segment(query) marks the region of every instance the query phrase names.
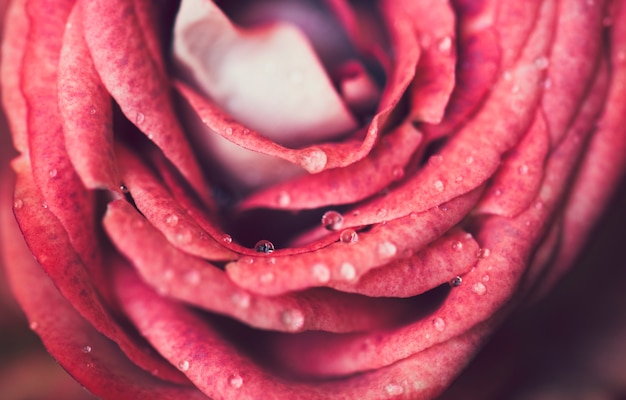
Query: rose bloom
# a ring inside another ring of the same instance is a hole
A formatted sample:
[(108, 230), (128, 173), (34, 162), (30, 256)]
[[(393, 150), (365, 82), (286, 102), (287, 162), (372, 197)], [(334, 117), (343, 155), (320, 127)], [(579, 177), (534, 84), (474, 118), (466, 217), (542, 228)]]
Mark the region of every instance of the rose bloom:
[[(12, 0), (6, 11), (1, 70), (2, 98), (14, 151), (3, 142), (3, 159), (13, 158), (2, 177), (1, 242), (8, 285), (45, 348), (74, 379), (96, 396), (109, 399), (353, 399), (503, 398), (515, 396), (619, 396), (625, 384), (619, 343), (626, 333), (620, 313), (626, 300), (619, 296), (623, 274), (607, 267), (608, 281), (580, 271), (558, 295), (545, 298), (571, 267), (620, 183), (626, 160), (626, 4), (621, 1), (313, 1)], [(620, 265), (607, 254), (581, 259), (583, 264)], [(616, 238), (620, 227), (609, 218), (601, 244)], [(570, 357), (589, 362), (576, 370), (558, 362), (584, 345)], [(604, 248), (619, 253), (619, 245)]]

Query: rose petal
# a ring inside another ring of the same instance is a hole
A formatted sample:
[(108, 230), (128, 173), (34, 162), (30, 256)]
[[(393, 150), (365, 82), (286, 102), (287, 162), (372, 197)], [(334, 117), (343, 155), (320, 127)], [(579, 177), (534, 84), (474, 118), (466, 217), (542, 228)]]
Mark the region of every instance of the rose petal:
[(95, 65), (104, 85), (119, 105), (125, 115), (160, 148), (164, 153), (179, 169), (199, 195), (206, 200), (206, 190), (202, 174), (175, 114), (171, 102), (167, 78), (159, 67), (163, 62), (159, 59), (155, 59), (149, 48), (144, 45), (144, 36), (153, 35), (153, 31), (142, 31), (137, 12), (146, 8), (137, 8), (125, 1), (113, 0), (87, 0), (79, 2), (84, 23), (84, 35)]
[[(116, 162), (113, 147), (113, 137), (111, 97), (102, 84), (94, 66), (83, 36), (82, 18), (76, 7), (74, 7), (66, 24), (60, 56), (58, 82), (59, 109), (62, 121), (65, 144), (72, 165), (86, 187), (90, 189), (103, 188), (119, 192), (120, 181), (116, 168)], [(93, 149), (100, 149), (96, 153)]]
[[(421, 142), (422, 135), (412, 124), (408, 123), (402, 125), (386, 135), (366, 158), (346, 167), (324, 171), (318, 174), (305, 176), (281, 184), (275, 185), (266, 190), (255, 193), (245, 199), (240, 206), (241, 211), (257, 207), (265, 207), (279, 209), (299, 210), (351, 203), (364, 199), (382, 190), (395, 180), (401, 179), (404, 174), (404, 168), (407, 164)], [(287, 202), (280, 201), (284, 196), (288, 196), (291, 201)]]

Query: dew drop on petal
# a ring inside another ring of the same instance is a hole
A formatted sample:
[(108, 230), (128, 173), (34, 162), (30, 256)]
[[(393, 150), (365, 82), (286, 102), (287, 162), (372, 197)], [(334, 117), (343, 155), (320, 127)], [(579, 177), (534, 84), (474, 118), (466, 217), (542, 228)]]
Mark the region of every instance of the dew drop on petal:
[(170, 214), (166, 219), (166, 224), (173, 227), (177, 225), (179, 220), (178, 216), (174, 214)]
[(178, 363), (178, 367), (182, 372), (186, 371), (190, 368), (190, 364), (189, 361), (185, 360), (183, 360)]
[(392, 175), (395, 180), (399, 180), (403, 178), (405, 174), (404, 168), (400, 167), (401, 166), (397, 166), (392, 169)]
[(354, 266), (350, 263), (349, 262), (345, 262), (341, 264), (340, 269), (340, 273), (343, 278), (348, 281), (349, 281), (353, 280), (356, 276), (356, 270)]
[(313, 276), (321, 283), (325, 283), (329, 281), (330, 279), (330, 271), (328, 267), (324, 264), (320, 263), (313, 265), (312, 270)]
[(227, 127), (225, 130), (226, 135), (230, 135), (229, 136), (233, 134), (233, 129), (231, 127)]
[(255, 247), (255, 251), (259, 253), (269, 254), (273, 252), (275, 249), (273, 243), (268, 240), (261, 240), (256, 243)]
[(82, 347), (81, 350), (84, 353), (90, 353), (92, 351), (92, 347), (88, 345), (86, 345)]
[(378, 218), (382, 218), (386, 217), (387, 213), (387, 210), (384, 208), (382, 208), (377, 210), (377, 214), (376, 214)]
[(46, 209), (48, 208), (48, 205), (45, 201), (42, 205), (43, 208)]
[(463, 246), (462, 242), (458, 241), (454, 241), (451, 246), (452, 246), (452, 249), (458, 251), (462, 250)]
[(442, 181), (440, 180), (438, 180), (434, 182), (434, 186), (437, 191), (442, 192), (444, 189), (444, 185)]
[(350, 244), (355, 243), (358, 241), (358, 235), (356, 231), (352, 229), (346, 229), (341, 232), (340, 236), (340, 240), (342, 243), (346, 243)]
[(437, 331), (442, 332), (445, 330), (445, 321), (441, 318), (438, 317), (433, 320), (433, 326)]
[(434, 154), (436, 155), (432, 155), (429, 159), (429, 164), (434, 165), (440, 165), (443, 161), (443, 157), (442, 155)]
[(251, 300), (251, 298), (249, 294), (245, 292), (240, 292), (242, 293), (234, 293), (231, 297), (231, 301), (238, 307), (244, 309), (248, 308), (250, 304)]
[(14, 209), (21, 209), (23, 207), (24, 203), (22, 199), (15, 199), (13, 205)]
[(468, 164), (472, 164), (474, 162), (474, 158), (472, 156), (468, 156), (465, 161)]
[(338, 211), (331, 210), (324, 213), (321, 220), (322, 226), (328, 230), (339, 230), (343, 224), (343, 217)]
[(176, 239), (179, 243), (184, 244), (191, 242), (192, 238), (192, 233), (189, 231), (183, 231), (185, 232), (181, 232), (176, 235)]
[(379, 244), (378, 249), (379, 256), (386, 258), (395, 256), (397, 252), (397, 248), (393, 243), (389, 242), (384, 242)]
[(317, 173), (322, 171), (325, 167), (327, 163), (327, 154), (322, 150), (318, 148), (313, 148), (306, 151), (302, 154), (301, 159), (301, 163), (302, 167), (306, 169), (310, 173)]
[(124, 184), (120, 184), (119, 188), (121, 192), (125, 194), (129, 193), (129, 191), (128, 187)]
[(535, 209), (538, 209), (539, 210), (543, 208), (543, 203), (541, 201), (537, 201), (534, 205)]
[(276, 203), (281, 207), (285, 207), (289, 205), (291, 201), (290, 195), (285, 191), (280, 191), (276, 197)]
[(137, 112), (136, 114), (135, 121), (137, 125), (139, 125), (143, 123), (145, 119), (145, 115), (142, 113), (141, 112)]
[(534, 64), (537, 69), (542, 70), (546, 69), (549, 65), (549, 61), (547, 57), (543, 56), (542, 56), (535, 59)]
[(386, 385), (385, 385), (384, 389), (386, 394), (389, 396), (398, 396), (404, 394), (404, 387), (396, 383), (390, 383)]
[(462, 283), (462, 279), (460, 276), (456, 276), (449, 281), (449, 285), (452, 287), (457, 287), (461, 285)]
[(51, 169), (49, 172), (49, 177), (52, 178), (53, 178), (57, 177), (58, 173), (58, 170), (56, 169)]
[(223, 234), (221, 238), (222, 242), (228, 244), (232, 243), (232, 237), (228, 234)]
[(518, 172), (523, 175), (528, 173), (528, 169), (529, 169), (527, 165), (525, 163), (518, 168)]
[(440, 40), (437, 46), (439, 51), (443, 53), (447, 53), (451, 50), (452, 46), (452, 40), (450, 37), (446, 36)]
[(243, 380), (241, 376), (238, 374), (234, 374), (230, 376), (228, 380), (229, 385), (234, 388), (237, 389), (241, 388), (243, 384)]
[(274, 274), (271, 272), (267, 272), (265, 273), (260, 275), (259, 278), (260, 282), (264, 284), (267, 284), (273, 282), (275, 278)]
[(91, 107), (89, 111), (90, 113), (90, 114), (94, 115), (96, 113), (96, 109), (95, 107)]
[(456, 183), (459, 183), (463, 181), (463, 176), (460, 176), (460, 175), (456, 177), (455, 180)]
[(486, 248), (482, 248), (478, 250), (478, 258), (485, 258), (489, 257), (490, 253), (490, 250)]
[(483, 276), (482, 279), (483, 282), (488, 282), (490, 280), (490, 276), (486, 274), (486, 275)]
[(39, 327), (39, 325), (37, 321), (31, 321), (29, 324), (29, 328), (34, 331), (36, 331)]
[(254, 263), (254, 259), (251, 257), (242, 257), (239, 261), (244, 264), (252, 264)]
[(296, 331), (300, 329), (304, 324), (304, 316), (300, 311), (296, 310), (285, 310), (281, 315), (281, 320), (284, 326), (290, 331)]
[(184, 279), (186, 283), (193, 285), (197, 285), (199, 284), (201, 280), (201, 276), (199, 271), (195, 270), (190, 270), (184, 275)]
[(497, 189), (494, 191), (494, 195), (499, 197), (499, 195), (500, 197), (503, 193), (501, 189)]
[(478, 295), (483, 295), (486, 291), (486, 286), (482, 283), (480, 282), (476, 282), (472, 287), (472, 291)]

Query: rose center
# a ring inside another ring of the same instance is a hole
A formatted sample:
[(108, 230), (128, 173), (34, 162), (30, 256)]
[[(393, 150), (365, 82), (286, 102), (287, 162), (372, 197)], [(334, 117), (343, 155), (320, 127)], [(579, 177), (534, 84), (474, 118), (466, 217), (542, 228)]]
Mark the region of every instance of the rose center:
[[(241, 123), (281, 145), (296, 148), (316, 143), (339, 140), (357, 129), (367, 113), (371, 113), (377, 102), (380, 88), (359, 60), (343, 29), (332, 15), (315, 1), (224, 2), (223, 9), (209, 1), (183, 0), (175, 23), (173, 51), (179, 76)], [(190, 124), (191, 139), (198, 147), (201, 158), (216, 161), (218, 169), (231, 190), (243, 193), (288, 179), (305, 172), (298, 167), (239, 147), (224, 139), (200, 124)], [(225, 10), (237, 23), (232, 22)]]

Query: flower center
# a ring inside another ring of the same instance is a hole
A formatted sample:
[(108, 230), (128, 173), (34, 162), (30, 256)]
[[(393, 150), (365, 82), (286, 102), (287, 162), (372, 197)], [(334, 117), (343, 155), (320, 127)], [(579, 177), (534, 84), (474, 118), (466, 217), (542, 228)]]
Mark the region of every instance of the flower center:
[[(265, 2), (223, 2), (224, 11), (209, 1), (183, 0), (175, 23), (173, 51), (179, 76), (237, 120), (262, 135), (284, 146), (296, 148), (320, 142), (336, 141), (355, 131), (362, 122), (364, 114), (373, 112), (381, 89), (356, 56), (356, 52), (336, 18), (317, 1), (299, 1), (277, 0)], [(242, 193), (279, 182), (304, 173), (302, 169), (286, 162), (244, 149), (219, 136), (200, 124), (191, 125), (191, 138), (204, 159), (216, 161), (229, 189)], [(232, 22), (225, 10), (237, 23)]]

